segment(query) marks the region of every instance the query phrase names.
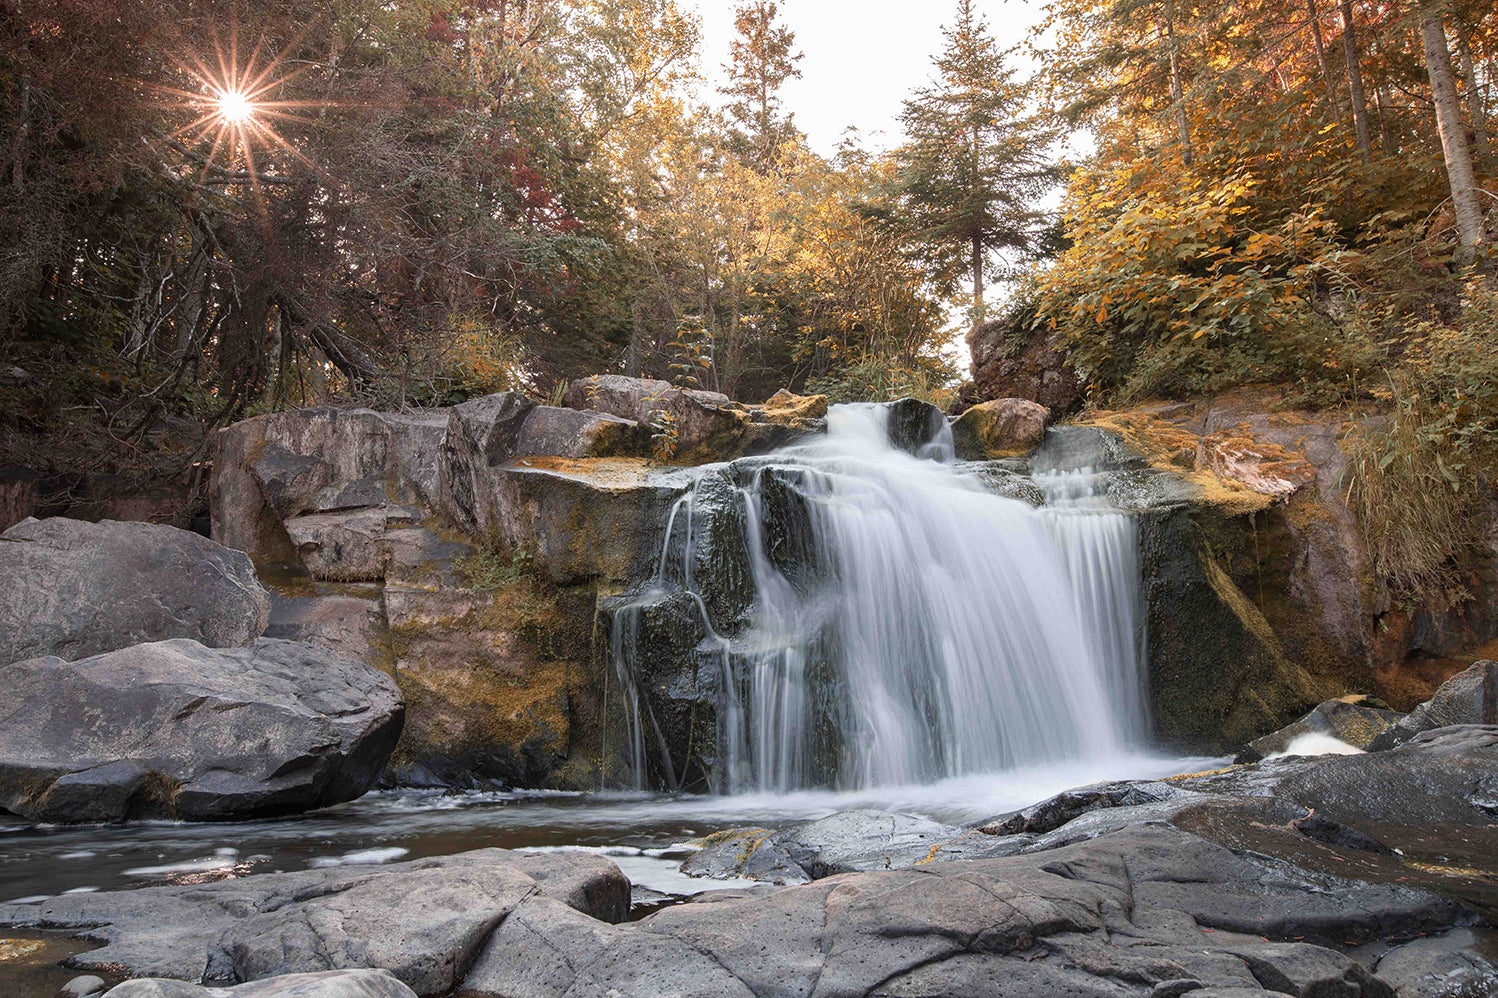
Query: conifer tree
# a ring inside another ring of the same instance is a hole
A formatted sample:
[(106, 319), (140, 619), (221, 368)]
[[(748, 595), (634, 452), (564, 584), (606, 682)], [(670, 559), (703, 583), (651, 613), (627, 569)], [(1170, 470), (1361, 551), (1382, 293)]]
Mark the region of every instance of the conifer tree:
[(970, 0), (959, 0), (955, 22), (945, 30), (945, 50), (934, 60), (936, 79), (906, 102), (902, 116), (909, 141), (896, 153), (900, 168), (894, 194), (893, 219), (912, 236), (942, 290), (950, 292), (965, 275), (971, 279), (975, 323), (983, 320), (985, 280), (992, 270), (991, 254), (998, 249), (1033, 250), (1042, 217), (1033, 204), (1057, 176), (1057, 168), (1046, 152), (1054, 136), (1025, 111), (1026, 92)]
[(731, 46), (730, 81), (720, 92), (731, 99), (725, 110), (734, 125), (731, 135), (732, 146), (742, 159), (762, 172), (768, 167), (778, 149), (797, 134), (793, 115), (784, 111), (779, 91), (786, 82), (802, 75), (796, 65), (803, 56), (794, 50), (794, 32), (777, 23), (778, 5), (770, 0), (754, 0), (736, 8), (735, 26), (737, 35)]

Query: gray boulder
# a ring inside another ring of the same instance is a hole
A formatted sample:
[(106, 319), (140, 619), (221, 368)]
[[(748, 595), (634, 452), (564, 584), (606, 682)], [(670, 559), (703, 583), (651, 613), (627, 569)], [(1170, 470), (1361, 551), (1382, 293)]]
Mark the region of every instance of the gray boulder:
[(25, 519), (0, 535), (0, 665), (48, 655), (74, 660), (146, 642), (186, 637), (222, 649), (250, 644), (264, 631), (269, 619), (269, 597), (256, 578), (249, 557), (193, 533), (158, 523), (55, 519)]
[(114, 998), (416, 998), (416, 993), (387, 971), (359, 969), (288, 975), (226, 988), (208, 987), (166, 979), (139, 979), (122, 984), (107, 993)]
[[(385, 969), (419, 995), (446, 994), (459, 984), (492, 931), (517, 909), (539, 899), (551, 899), (602, 923), (622, 920), (628, 912), (629, 882), (610, 861), (586, 854), (541, 855), (488, 849), (380, 867), (346, 867), (254, 876), (212, 883), (104, 893), (65, 895), (37, 905), (0, 905), (0, 926), (76, 928), (104, 946), (70, 959), (79, 968), (113, 968), (131, 975), (232, 983), (258, 981), (267, 989), (278, 976), (357, 968)], [(269, 998), (282, 992), (250, 990), (233, 994)], [(199, 991), (186, 991), (182, 998), (201, 998)], [(178, 998), (178, 992), (165, 991), (162, 998)]]
[(1423, 731), (1458, 725), (1498, 725), (1498, 662), (1484, 660), (1476, 662), (1466, 670), (1444, 683), (1430, 700), (1418, 706), (1390, 729), (1373, 740), (1369, 747), (1373, 751), (1382, 751), (1408, 741)]
[(55, 657), (36, 658), (0, 668), (0, 806), (34, 820), (59, 823), (114, 821), (139, 817), (223, 820), (291, 813), (354, 799), (369, 790), (399, 738), (405, 708), (393, 680), (373, 668), (310, 645), (265, 639), (248, 648), (216, 650), (187, 639), (139, 645), (71, 663)]

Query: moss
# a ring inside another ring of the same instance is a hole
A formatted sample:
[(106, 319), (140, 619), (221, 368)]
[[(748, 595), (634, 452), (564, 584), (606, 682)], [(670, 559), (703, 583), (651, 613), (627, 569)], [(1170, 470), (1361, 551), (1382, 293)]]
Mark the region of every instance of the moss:
[(1203, 440), (1201, 436), (1146, 411), (1096, 411), (1077, 421), (1077, 425), (1092, 426), (1117, 434), (1153, 466), (1183, 477), (1197, 488), (1202, 502), (1216, 507), (1231, 515), (1249, 514), (1265, 509), (1273, 502), (1274, 496), (1251, 488), (1239, 481), (1224, 477), (1212, 470), (1196, 469), (1196, 455)]

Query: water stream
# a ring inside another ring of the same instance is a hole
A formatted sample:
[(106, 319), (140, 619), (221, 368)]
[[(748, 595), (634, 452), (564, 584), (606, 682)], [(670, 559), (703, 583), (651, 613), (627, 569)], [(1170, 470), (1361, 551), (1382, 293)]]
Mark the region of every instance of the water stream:
[(668, 789), (685, 768), (639, 693), (643, 670), (658, 670), (659, 645), (640, 641), (642, 608), (685, 594), (701, 617), (702, 639), (692, 651), (695, 673), (711, 675), (716, 742), (709, 783), (717, 792), (783, 792), (816, 787), (861, 790), (1113, 757), (1143, 747), (1148, 731), (1136, 524), (1108, 502), (1107, 476), (1069, 463), (1065, 452), (1037, 459), (1033, 479), (992, 466), (955, 463), (946, 421), (938, 420), (926, 439), (904, 439), (888, 405), (834, 406), (826, 435), (771, 455), (701, 469), (696, 484), (671, 511), (656, 576), (637, 598), (616, 610), (612, 651), (625, 706), (628, 748), (636, 787), (646, 787), (650, 770), (665, 774)]

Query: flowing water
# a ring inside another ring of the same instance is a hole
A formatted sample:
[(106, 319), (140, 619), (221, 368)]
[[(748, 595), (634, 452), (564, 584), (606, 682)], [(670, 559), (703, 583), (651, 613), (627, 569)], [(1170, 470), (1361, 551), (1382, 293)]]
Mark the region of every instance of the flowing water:
[[(1141, 668), (1143, 641), (1136, 525), (1108, 501), (1107, 476), (1042, 453), (1032, 480), (988, 466), (955, 464), (945, 420), (928, 439), (896, 447), (887, 405), (834, 406), (827, 435), (772, 455), (703, 469), (696, 486), (672, 509), (657, 576), (637, 601), (617, 610), (612, 651), (625, 705), (628, 747), (637, 786), (644, 787), (650, 760), (670, 757), (666, 736), (641, 713), (638, 677), (654, 650), (640, 647), (640, 610), (674, 591), (692, 597), (706, 633), (694, 654), (715, 676), (716, 745), (711, 784), (718, 792), (783, 792), (814, 787), (861, 790), (1113, 757), (1144, 745), (1149, 723)], [(736, 589), (748, 592), (741, 613), (714, 612)], [(1039, 508), (1011, 494), (1027, 485)], [(679, 762), (654, 766), (674, 780)], [(1010, 486), (1010, 496), (995, 488), (996, 473)]]

